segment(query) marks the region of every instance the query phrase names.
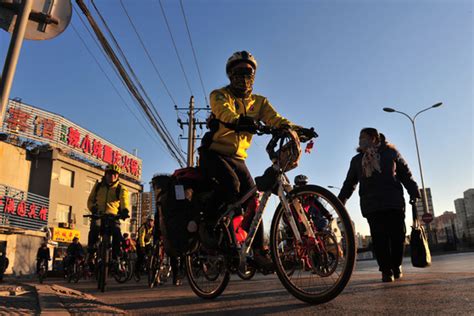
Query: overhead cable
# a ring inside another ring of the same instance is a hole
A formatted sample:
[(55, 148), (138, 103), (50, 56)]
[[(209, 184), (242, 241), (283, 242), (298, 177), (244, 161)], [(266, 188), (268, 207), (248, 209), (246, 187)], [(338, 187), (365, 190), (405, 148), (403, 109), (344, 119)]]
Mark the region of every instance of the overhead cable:
[(177, 104), (170, 92), (158, 69), (149, 52), (135, 25), (122, 1), (123, 0), (120, 0), (120, 3), (132, 27), (139, 40), (141, 45), (144, 50), (156, 73), (164, 87), (168, 95), (173, 103), (173, 105), (177, 105)]
[(193, 95), (193, 93), (187, 76), (181, 59), (178, 50), (173, 36), (171, 30), (164, 8), (162, 4), (161, 0), (159, 0), (159, 2), (161, 10), (163, 16), (173, 45), (182, 71), (189, 90), (190, 94)]
[(171, 156), (178, 162), (180, 166), (185, 166), (186, 164), (183, 154), (176, 150), (177, 146), (171, 138), (171, 140), (167, 137), (165, 132), (163, 131), (163, 127), (158, 123), (149, 106), (143, 98), (137, 88), (135, 84), (131, 79), (121, 62), (113, 50), (105, 37), (82, 0), (76, 0), (76, 2), (83, 12), (88, 20), (101, 45), (116, 67), (123, 79), (126, 85), (138, 102), (144, 112), (150, 121), (153, 127), (163, 140)]
[(105, 19), (95, 4), (94, 0), (90, 0), (95, 10), (103, 24), (113, 43), (116, 48), (121, 56), (128, 70), (132, 76), (138, 86), (142, 92), (149, 104), (151, 104), (150, 110), (151, 108), (152, 113), (155, 117), (155, 119), (168, 139), (169, 143), (178, 151), (178, 148), (161, 117), (158, 112), (154, 104), (141, 83), (137, 75), (136, 75), (125, 54), (107, 23)]
[(192, 50), (193, 55), (198, 74), (203, 92), (203, 94), (205, 99), (206, 105), (209, 105), (209, 102), (208, 102), (206, 90), (205, 90), (203, 81), (198, 63), (191, 35), (188, 25), (183, 5), (182, 0), (180, 0), (180, 4), (181, 10), (184, 20), (188, 36)]
[(161, 145), (162, 144), (158, 143), (155, 137), (153, 137), (149, 130), (144, 126), (142, 121), (136, 115), (115, 86), (112, 81), (95, 56), (92, 52), (83, 38), (78, 31), (73, 22), (71, 25), (75, 33), (79, 38), (82, 43), (91, 56), (110, 84), (123, 103), (141, 126), (150, 137), (152, 139), (159, 145)]
[(122, 58), (125, 64), (132, 76), (135, 81), (135, 84), (139, 87), (146, 99), (151, 105), (150, 109), (152, 113), (151, 113), (160, 128), (160, 132), (165, 135), (169, 144), (178, 152), (178, 146), (174, 141), (171, 135), (153, 103), (145, 90), (138, 77), (135, 73), (126, 56), (124, 52), (120, 46), (117, 40), (113, 34), (106, 21), (97, 7), (94, 2), (94, 0), (90, 0), (95, 10), (98, 15), (111, 39)]

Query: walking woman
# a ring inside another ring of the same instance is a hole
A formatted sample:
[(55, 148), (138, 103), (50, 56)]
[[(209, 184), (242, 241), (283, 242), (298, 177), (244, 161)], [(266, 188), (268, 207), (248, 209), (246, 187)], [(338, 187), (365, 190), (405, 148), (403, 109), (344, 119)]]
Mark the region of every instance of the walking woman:
[(407, 164), (395, 147), (387, 142), (384, 135), (380, 133), (374, 128), (365, 128), (360, 131), (358, 154), (352, 158), (347, 176), (339, 195), (339, 199), (345, 204), (352, 194), (358, 183), (360, 183), (359, 192), (362, 215), (367, 218), (370, 228), (375, 255), (381, 272), (383, 282), (391, 282), (402, 277), (402, 263), (406, 230), (405, 223), (405, 204), (402, 184), (410, 195), (410, 203), (416, 201), (420, 196), (417, 184), (414, 180)]

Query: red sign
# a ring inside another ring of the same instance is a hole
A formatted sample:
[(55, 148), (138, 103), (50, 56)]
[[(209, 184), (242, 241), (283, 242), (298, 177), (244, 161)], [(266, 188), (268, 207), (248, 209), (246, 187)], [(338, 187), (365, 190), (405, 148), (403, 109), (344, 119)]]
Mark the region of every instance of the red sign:
[(433, 215), (430, 213), (424, 213), (422, 216), (423, 223), (424, 221), (427, 225), (428, 224), (433, 220)]
[(27, 192), (0, 184), (0, 225), (13, 226), (26, 229), (41, 230), (43, 226), (47, 224), (48, 220), (49, 206), (49, 199), (33, 193)]
[[(9, 132), (24, 137), (47, 143), (57, 147), (65, 148), (69, 151), (84, 158), (89, 161), (103, 165), (112, 163), (119, 165), (122, 169), (122, 173), (139, 181), (141, 177), (141, 160), (125, 151), (111, 144), (90, 132), (58, 115), (30, 106), (14, 100), (10, 100), (6, 114), (3, 124), (4, 131)], [(24, 212), (23, 206), (20, 206), (20, 215)]]

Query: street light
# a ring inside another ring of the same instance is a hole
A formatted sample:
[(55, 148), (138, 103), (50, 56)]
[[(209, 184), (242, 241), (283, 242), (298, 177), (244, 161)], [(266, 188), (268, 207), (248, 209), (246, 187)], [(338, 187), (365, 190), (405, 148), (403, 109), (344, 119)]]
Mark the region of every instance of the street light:
[(415, 114), (413, 118), (409, 116), (409, 115), (405, 113), (392, 108), (387, 107), (383, 108), (383, 111), (391, 113), (395, 112), (401, 114), (405, 116), (409, 119), (412, 124), (414, 135), (417, 153), (419, 167), (420, 171), (420, 175), (422, 184), (422, 189), (423, 193), (422, 197), (424, 210), (425, 212), (423, 213), (428, 213), (428, 209), (426, 192), (425, 188), (421, 162), (417, 138), (415, 124), (416, 117), (423, 112), (424, 112), (433, 108), (436, 108), (442, 105), (442, 101), (422, 110)]
[(332, 189), (336, 189), (341, 190), (341, 188), (339, 187), (334, 186), (330, 185), (327, 186), (327, 187)]

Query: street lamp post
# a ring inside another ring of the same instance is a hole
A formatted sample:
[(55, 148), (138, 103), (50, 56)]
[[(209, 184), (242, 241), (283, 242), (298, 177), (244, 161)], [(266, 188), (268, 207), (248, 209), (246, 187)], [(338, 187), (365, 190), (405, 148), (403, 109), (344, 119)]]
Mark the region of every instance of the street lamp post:
[(429, 213), (428, 210), (429, 212), (427, 201), (427, 197), (424, 182), (423, 174), (422, 169), (422, 165), (420, 157), (419, 148), (417, 138), (415, 123), (416, 117), (423, 112), (424, 112), (433, 108), (436, 108), (442, 105), (442, 102), (440, 102), (422, 110), (415, 114), (413, 118), (411, 117), (407, 114), (403, 112), (395, 110), (396, 109), (386, 107), (382, 109), (384, 110), (383, 111), (391, 113), (395, 112), (401, 114), (405, 116), (409, 119), (412, 124), (415, 141), (416, 148), (419, 167), (423, 193), (422, 194), (422, 199), (423, 203), (424, 213)]

